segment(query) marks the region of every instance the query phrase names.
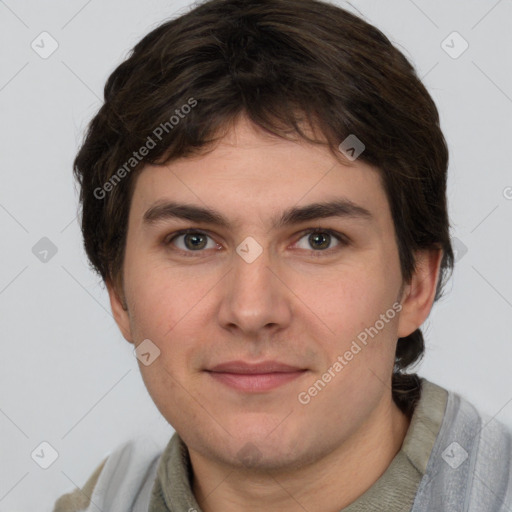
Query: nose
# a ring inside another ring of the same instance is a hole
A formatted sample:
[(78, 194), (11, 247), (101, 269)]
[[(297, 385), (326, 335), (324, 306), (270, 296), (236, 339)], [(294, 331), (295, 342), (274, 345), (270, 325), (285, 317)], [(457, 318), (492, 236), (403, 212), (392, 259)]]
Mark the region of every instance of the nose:
[(279, 330), (288, 326), (291, 318), (291, 301), (293, 294), (287, 286), (281, 267), (281, 273), (278, 264), (273, 264), (273, 259), (266, 248), (255, 259), (245, 258), (236, 253), (233, 258), (232, 270), (225, 277), (221, 285), (221, 302), (218, 314), (218, 320), (223, 328), (248, 336), (255, 337), (259, 334), (269, 335), (269, 331)]

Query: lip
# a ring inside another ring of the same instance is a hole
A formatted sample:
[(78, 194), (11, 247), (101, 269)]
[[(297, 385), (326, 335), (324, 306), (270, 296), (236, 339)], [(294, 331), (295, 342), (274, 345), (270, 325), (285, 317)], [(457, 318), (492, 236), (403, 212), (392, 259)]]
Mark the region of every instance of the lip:
[(272, 390), (298, 378), (308, 371), (302, 368), (292, 366), (275, 361), (266, 361), (259, 363), (249, 363), (242, 361), (230, 361), (215, 366), (210, 369), (206, 370), (212, 378), (221, 383), (242, 392), (259, 392)]
[(208, 371), (217, 372), (243, 374), (256, 374), (279, 373), (284, 373), (301, 371), (303, 368), (289, 365), (276, 361), (270, 360), (257, 363), (250, 363), (240, 360), (233, 360), (235, 361), (230, 361), (219, 364), (208, 369)]

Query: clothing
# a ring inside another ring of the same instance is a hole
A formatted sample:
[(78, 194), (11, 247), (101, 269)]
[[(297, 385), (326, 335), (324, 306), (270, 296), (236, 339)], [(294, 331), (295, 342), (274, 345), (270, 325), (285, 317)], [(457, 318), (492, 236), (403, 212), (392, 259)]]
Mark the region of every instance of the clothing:
[[(403, 512), (502, 512), (512, 510), (512, 432), (499, 422), (478, 412), (470, 403), (460, 396), (422, 378), (422, 392), (401, 448), (381, 477), (355, 501), (339, 512), (363, 512), (370, 511)], [(55, 505), (54, 512), (103, 511), (117, 512), (202, 512), (191, 490), (192, 471), (187, 448), (176, 432), (164, 449), (145, 438), (129, 441), (113, 452), (94, 473), (82, 490), (62, 496)], [(92, 499), (84, 501), (84, 494)]]

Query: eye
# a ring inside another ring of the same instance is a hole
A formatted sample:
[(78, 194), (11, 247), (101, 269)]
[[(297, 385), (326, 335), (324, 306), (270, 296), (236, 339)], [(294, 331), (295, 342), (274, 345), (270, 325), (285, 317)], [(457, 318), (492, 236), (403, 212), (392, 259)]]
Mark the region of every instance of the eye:
[[(314, 252), (327, 252), (329, 253), (348, 244), (347, 238), (342, 234), (329, 229), (317, 228), (313, 228), (304, 232), (302, 236), (296, 244), (296, 245), (300, 244), (301, 240), (305, 239), (305, 244), (310, 245), (300, 247), (298, 248), (309, 250), (313, 249)], [(332, 245), (333, 240), (337, 242), (337, 243), (333, 248)]]
[[(302, 232), (302, 235), (294, 245), (300, 249), (308, 250), (318, 256), (336, 251), (349, 244), (349, 239), (343, 234), (333, 230), (324, 228), (312, 228)], [(204, 232), (191, 228), (175, 232), (164, 240), (164, 246), (173, 246), (184, 255), (191, 256), (195, 253), (204, 252), (205, 249), (215, 249), (220, 250), (221, 246), (213, 240), (211, 236)], [(334, 246), (332, 242), (337, 242)]]
[(190, 229), (188, 230), (184, 230), (176, 233), (165, 241), (165, 245), (173, 245), (183, 252), (200, 252), (204, 249), (214, 249), (219, 248), (219, 245), (211, 239), (209, 235), (200, 231)]

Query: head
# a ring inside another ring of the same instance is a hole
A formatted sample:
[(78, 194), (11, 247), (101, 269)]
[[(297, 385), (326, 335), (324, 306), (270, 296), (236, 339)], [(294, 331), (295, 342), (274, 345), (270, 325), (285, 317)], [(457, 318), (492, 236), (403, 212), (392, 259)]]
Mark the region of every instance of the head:
[[(425, 343), (420, 329), (453, 264), (446, 197), (448, 153), (435, 104), (408, 61), (378, 29), (337, 6), (313, 0), (211, 0), (160, 26), (144, 37), (106, 82), (104, 104), (92, 121), (73, 167), (79, 183), (85, 248), (93, 268), (107, 285), (114, 315), (124, 337), (136, 346), (148, 338), (161, 352), (151, 365), (140, 365), (143, 378), (157, 407), (186, 441), (207, 453), (232, 440), (232, 457), (251, 439), (270, 457), (295, 451), (301, 435), (305, 458), (309, 447), (325, 450), (365, 422), (386, 392), (405, 415), (410, 413), (418, 396), (418, 377), (405, 371), (422, 357)], [(300, 377), (271, 391), (247, 395), (227, 388), (207, 371), (217, 364), (236, 359), (278, 360), (304, 370)], [(349, 136), (365, 147), (355, 160), (340, 149)], [(325, 426), (327, 415), (344, 423), (344, 432)], [(348, 350), (353, 354), (340, 371), (334, 365)], [(240, 244), (248, 239), (250, 258), (243, 259)], [(341, 216), (332, 215), (333, 201), (343, 202)], [(163, 202), (174, 203), (173, 215), (162, 213)], [(291, 397), (290, 420), (281, 422)], [(309, 393), (307, 389), (320, 380), (326, 384)], [(319, 228), (317, 234), (305, 233), (308, 228)]]

